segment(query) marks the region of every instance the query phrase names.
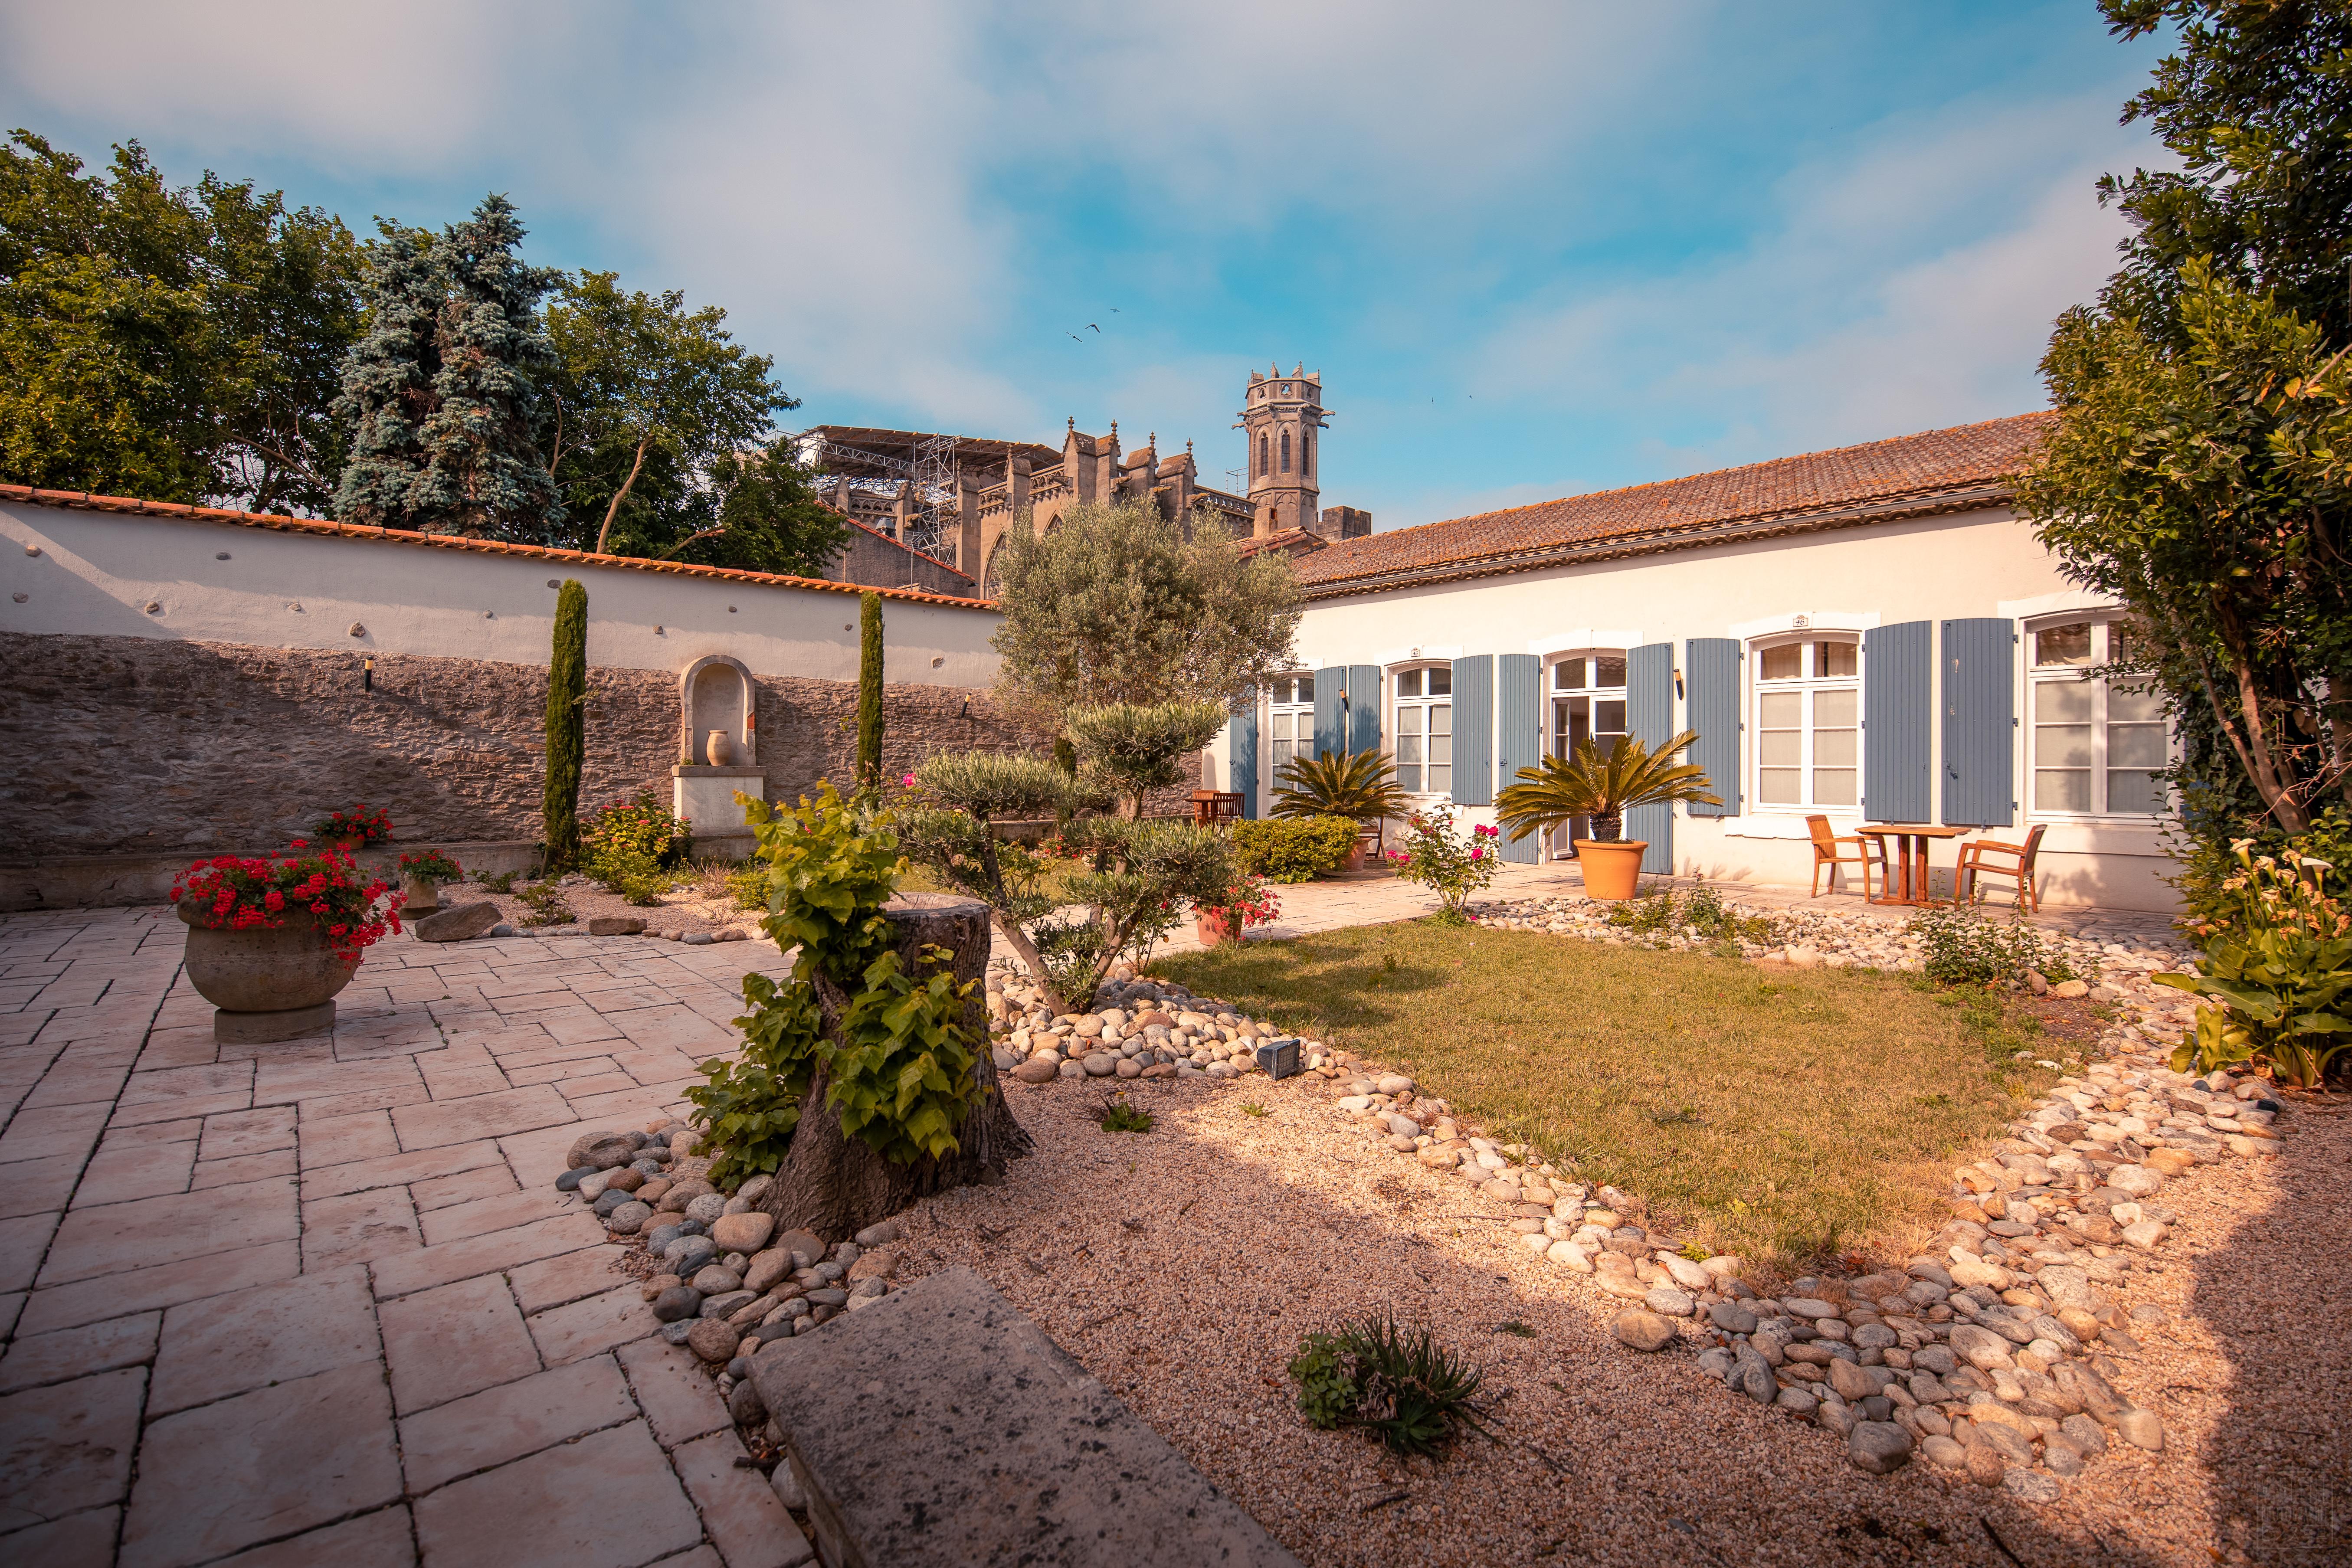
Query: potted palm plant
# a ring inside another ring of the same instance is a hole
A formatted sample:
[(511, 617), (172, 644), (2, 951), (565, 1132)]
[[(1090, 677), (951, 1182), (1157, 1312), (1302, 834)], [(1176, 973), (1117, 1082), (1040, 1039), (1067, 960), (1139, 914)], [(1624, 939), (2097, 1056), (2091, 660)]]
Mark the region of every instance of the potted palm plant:
[(1605, 754), (1586, 740), (1570, 758), (1547, 757), (1536, 767), (1518, 770), (1517, 782), (1503, 790), (1497, 799), (1497, 819), (1515, 843), (1532, 833), (1552, 830), (1580, 817), (1590, 819), (1594, 837), (1573, 840), (1590, 898), (1617, 900), (1633, 897), (1647, 841), (1621, 839), (1622, 815), (1633, 807), (1677, 802), (1720, 805), (1702, 767), (1675, 759), (1698, 738), (1696, 731), (1684, 731), (1653, 750), (1628, 735), (1620, 737)]
[(1367, 854), (1380, 847), (1382, 818), (1405, 816), (1412, 805), (1396, 783), (1394, 764), (1376, 750), (1367, 749), (1341, 757), (1325, 751), (1314, 758), (1295, 757), (1277, 771), (1274, 815), (1283, 819), (1335, 815), (1358, 821), (1360, 834), (1347, 863), (1347, 870), (1360, 870)]

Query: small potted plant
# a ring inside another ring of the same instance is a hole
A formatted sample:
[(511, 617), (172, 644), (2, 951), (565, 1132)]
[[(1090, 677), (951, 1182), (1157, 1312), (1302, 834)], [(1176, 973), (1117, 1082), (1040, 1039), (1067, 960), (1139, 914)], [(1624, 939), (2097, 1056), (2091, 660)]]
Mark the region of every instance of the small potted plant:
[(392, 885), (361, 872), (348, 849), (314, 849), (299, 838), (285, 851), (265, 858), (223, 856), (194, 864), (177, 879), (169, 895), (188, 931), (184, 964), (192, 985), (215, 1006), (215, 1039), (247, 1043), (290, 1039), (332, 1027), (335, 996), (350, 983), (366, 948), (401, 927), (397, 910), (380, 906)]
[(393, 826), (385, 810), (362, 804), (335, 812), (313, 826), (312, 837), (353, 853), (383, 842), (389, 842), (393, 836)]
[(1386, 852), (1400, 879), (1426, 886), (1441, 897), (1440, 921), (1455, 924), (1467, 919), (1465, 906), (1469, 896), (1490, 884), (1499, 863), (1496, 827), (1476, 825), (1466, 837), (1457, 832), (1451, 806), (1436, 806), (1409, 814), (1402, 847)]
[(1696, 731), (1685, 730), (1653, 750), (1628, 735), (1619, 737), (1606, 754), (1588, 741), (1580, 743), (1572, 758), (1546, 757), (1537, 767), (1518, 770), (1517, 782), (1503, 790), (1497, 799), (1498, 819), (1515, 841), (1585, 818), (1590, 822), (1594, 837), (1573, 840), (1589, 898), (1615, 900), (1634, 897), (1647, 841), (1621, 839), (1622, 814), (1637, 806), (1681, 802), (1720, 805), (1702, 767), (1675, 759), (1699, 738)]
[(461, 881), (465, 878), (462, 865), (436, 849), (416, 853), (404, 853), (399, 857), (399, 869), (403, 893), (402, 911), (412, 916), (430, 912), (437, 907), (439, 888), (441, 884)]
[(1262, 877), (1245, 874), (1239, 883), (1215, 902), (1195, 902), (1196, 934), (1205, 948), (1240, 941), (1242, 932), (1250, 926), (1265, 924), (1279, 916), (1279, 899)]
[(1411, 808), (1409, 800), (1397, 784), (1394, 764), (1376, 750), (1365, 749), (1340, 758), (1327, 751), (1313, 758), (1295, 757), (1279, 770), (1273, 815), (1280, 819), (1333, 815), (1357, 820), (1360, 835), (1345, 866), (1348, 871), (1360, 870), (1368, 854), (1379, 851), (1383, 818), (1404, 816)]

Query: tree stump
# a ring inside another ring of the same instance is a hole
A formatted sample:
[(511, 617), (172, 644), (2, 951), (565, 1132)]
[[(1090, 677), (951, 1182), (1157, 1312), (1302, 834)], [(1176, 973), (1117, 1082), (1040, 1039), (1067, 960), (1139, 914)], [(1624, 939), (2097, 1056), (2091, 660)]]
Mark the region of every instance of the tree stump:
[[(983, 997), (976, 986), (963, 1018), (977, 1042), (975, 1076), (983, 1094), (958, 1129), (959, 1151), (946, 1159), (919, 1158), (909, 1165), (894, 1164), (841, 1129), (838, 1112), (825, 1103), (831, 1074), (823, 1064), (815, 1068), (785, 1161), (759, 1207), (777, 1219), (779, 1231), (804, 1228), (830, 1243), (842, 1240), (933, 1194), (966, 1184), (1000, 1184), (1010, 1161), (1031, 1151), (1032, 1140), (1013, 1117), (1003, 1097), (988, 1041)], [(922, 949), (933, 944), (953, 954), (950, 972), (958, 983), (982, 979), (991, 949), (991, 912), (986, 903), (953, 895), (910, 893), (895, 897), (881, 911), (893, 924), (901, 962), (909, 975), (927, 975), (939, 966), (923, 962)], [(835, 1041), (852, 998), (822, 978), (815, 984), (824, 1034)]]

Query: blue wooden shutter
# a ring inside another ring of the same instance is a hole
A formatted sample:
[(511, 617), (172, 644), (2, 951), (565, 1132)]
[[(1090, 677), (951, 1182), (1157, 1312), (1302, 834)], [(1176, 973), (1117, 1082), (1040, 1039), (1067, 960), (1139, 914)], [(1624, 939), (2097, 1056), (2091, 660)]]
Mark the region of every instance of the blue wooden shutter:
[(1459, 804), (1479, 805), (1493, 805), (1492, 744), (1494, 681), (1494, 656), (1479, 656), (1452, 661), (1453, 714), (1453, 800)]
[[(1644, 745), (1655, 747), (1673, 737), (1673, 650), (1671, 643), (1655, 643), (1629, 650), (1627, 660), (1628, 731)], [(1673, 807), (1668, 804), (1638, 807), (1625, 815), (1622, 830), (1625, 837), (1648, 841), (1641, 869), (1648, 873), (1671, 873), (1673, 868), (1672, 837)]]
[(1946, 764), (1942, 818), (1946, 826), (2009, 826), (2014, 821), (2015, 680), (2016, 637), (2014, 622), (2006, 618), (1969, 618), (1943, 622), (1943, 751)]
[(1331, 667), (1314, 671), (1315, 690), (1314, 750), (1318, 757), (1327, 752), (1338, 758), (1345, 755), (1350, 751), (1346, 742), (1343, 700), (1346, 679), (1345, 667)]
[(1243, 795), (1242, 813), (1244, 818), (1255, 820), (1259, 816), (1259, 734), (1257, 696), (1254, 690), (1244, 698), (1244, 706), (1234, 714), (1229, 728), (1228, 792)]
[(1709, 790), (1725, 803), (1718, 806), (1692, 804), (1687, 812), (1693, 817), (1729, 817), (1740, 815), (1742, 675), (1742, 646), (1736, 640), (1725, 638), (1692, 638), (1685, 644), (1686, 726), (1699, 732), (1687, 759), (1706, 770)]
[(1350, 752), (1380, 749), (1383, 731), (1381, 668), (1370, 666), (1351, 666), (1347, 671), (1348, 721), (1348, 749)]
[(1872, 628), (1863, 637), (1863, 812), (1872, 820), (1896, 823), (1927, 823), (1932, 808), (1933, 625), (1919, 621)]
[[(1506, 655), (1496, 658), (1495, 727), (1496, 793), (1515, 783), (1519, 770), (1537, 767), (1544, 754), (1539, 659), (1534, 655)], [(1543, 835), (1532, 834), (1515, 843), (1507, 837), (1501, 842), (1501, 857), (1507, 863), (1537, 864), (1541, 857)]]

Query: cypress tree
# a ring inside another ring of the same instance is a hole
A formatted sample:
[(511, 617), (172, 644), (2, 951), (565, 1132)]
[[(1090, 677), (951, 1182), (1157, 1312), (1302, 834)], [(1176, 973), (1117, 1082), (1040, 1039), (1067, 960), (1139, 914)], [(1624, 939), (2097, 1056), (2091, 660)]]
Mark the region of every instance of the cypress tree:
[(583, 585), (576, 580), (565, 580), (560, 591), (552, 638), (545, 724), (546, 769), (543, 799), (543, 831), (548, 871), (569, 868), (577, 858), (579, 847), (578, 802), (584, 763), (587, 600)]
[(861, 595), (861, 649), (857, 728), (856, 777), (860, 790), (876, 790), (880, 786), (883, 727), (884, 642), (882, 601), (879, 594), (868, 591)]
[(525, 266), (515, 251), (525, 232), (506, 197), (491, 195), (464, 224), (448, 226), (437, 238), (397, 233), (386, 241), (369, 277), (369, 331), (347, 358), (337, 411), (352, 427), (352, 454), (338, 488), (333, 510), (343, 521), (540, 542), (563, 514), (533, 436), (540, 408), (537, 379), (554, 366), (554, 351), (538, 310), (540, 300), (562, 279), (559, 271)]

